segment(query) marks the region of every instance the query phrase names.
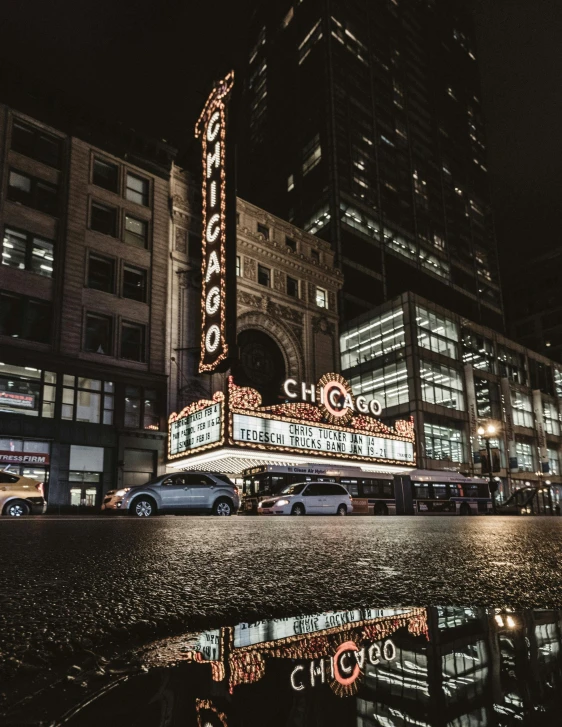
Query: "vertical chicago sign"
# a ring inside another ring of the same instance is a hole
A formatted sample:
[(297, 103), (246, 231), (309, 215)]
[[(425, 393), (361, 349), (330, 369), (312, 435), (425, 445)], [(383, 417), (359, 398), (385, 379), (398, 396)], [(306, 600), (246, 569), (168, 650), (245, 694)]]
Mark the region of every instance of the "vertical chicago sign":
[(228, 104), (234, 84), (234, 72), (230, 72), (227, 76), (215, 85), (207, 100), (195, 127), (195, 136), (202, 140), (202, 166), (203, 170), (202, 187), (202, 299), (201, 303), (202, 323), (201, 350), (199, 371), (209, 373), (225, 371), (234, 355), (236, 315), (235, 276), (236, 237), (235, 214), (236, 201), (234, 175), (234, 149), (229, 137)]

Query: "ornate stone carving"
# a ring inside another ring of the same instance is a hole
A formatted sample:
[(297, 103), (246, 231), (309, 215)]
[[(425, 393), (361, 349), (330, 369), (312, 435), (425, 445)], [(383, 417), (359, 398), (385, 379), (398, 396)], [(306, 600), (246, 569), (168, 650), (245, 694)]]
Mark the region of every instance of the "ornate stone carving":
[(328, 300), (329, 310), (332, 311), (336, 311), (336, 296), (334, 292), (332, 291), (328, 291)]
[(195, 289), (200, 290), (201, 286), (201, 271), (197, 267), (196, 269), (184, 270), (177, 270), (179, 285), (182, 289), (183, 288)]
[(262, 305), (262, 297), (243, 291), (239, 290), (237, 296), (238, 301), (240, 304), (260, 309)]
[(272, 272), (274, 273), (274, 289), (281, 292), (285, 292), (285, 277), (281, 271), (276, 269)]
[(257, 264), (255, 259), (244, 256), (243, 267), (243, 273), (244, 277), (250, 280), (255, 281), (257, 280)]
[(303, 320), (303, 313), (292, 308), (270, 301), (268, 308), (268, 313), (277, 319), (279, 319), (288, 322), (293, 322), (302, 324)]
[(332, 336), (335, 335), (335, 324), (324, 316), (320, 316), (312, 319), (312, 324), (314, 333), (321, 333)]
[(187, 253), (187, 246), (188, 234), (187, 230), (180, 227), (176, 227), (175, 234), (175, 250), (183, 254)]

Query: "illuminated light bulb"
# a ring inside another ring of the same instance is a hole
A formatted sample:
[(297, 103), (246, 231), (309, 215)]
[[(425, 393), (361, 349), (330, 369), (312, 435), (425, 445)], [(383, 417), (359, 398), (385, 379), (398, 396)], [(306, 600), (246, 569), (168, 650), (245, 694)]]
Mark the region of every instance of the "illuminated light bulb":
[(510, 616), (508, 615), (506, 619), (507, 625), (510, 628), (514, 628), (516, 627), (516, 623), (512, 616)]
[(218, 140), (215, 145), (214, 152), (207, 152), (206, 174), (207, 178), (210, 178), (214, 167), (218, 169), (220, 168), (221, 152), (221, 148), (220, 143)]
[(215, 207), (216, 206), (217, 198), (217, 183), (214, 179), (211, 183), (210, 188), (210, 203), (211, 207)]
[(487, 430), (488, 434), (495, 434), (496, 430), (496, 427), (493, 425), (488, 425)]
[(480, 436), (484, 435), (485, 433), (485, 429), (483, 427), (479, 427), (477, 431)]
[(208, 142), (214, 142), (220, 130), (220, 112), (218, 110), (214, 112), (209, 120), (207, 128), (207, 134), (206, 134)]
[(213, 274), (220, 274), (221, 271), (217, 253), (214, 249), (210, 254), (208, 259), (206, 276), (205, 277), (205, 281), (208, 282)]
[(220, 291), (217, 285), (210, 289), (206, 299), (206, 304), (205, 308), (208, 315), (211, 316), (215, 314), (219, 310), (220, 304)]
[(205, 346), (208, 353), (214, 353), (218, 347), (220, 342), (220, 330), (218, 325), (214, 324), (208, 330), (205, 337)]
[(495, 619), (499, 627), (503, 627), (504, 626), (504, 622), (502, 617), (500, 614), (496, 614)]
[(217, 213), (212, 216), (209, 221), (207, 225), (206, 234), (206, 238), (209, 243), (213, 243), (218, 237), (220, 233), (220, 215)]

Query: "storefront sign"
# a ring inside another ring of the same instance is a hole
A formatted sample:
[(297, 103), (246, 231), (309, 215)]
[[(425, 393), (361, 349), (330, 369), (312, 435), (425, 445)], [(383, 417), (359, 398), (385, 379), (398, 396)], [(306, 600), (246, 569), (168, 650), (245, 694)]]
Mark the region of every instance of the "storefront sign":
[(234, 414), (232, 440), (236, 443), (266, 446), (271, 449), (282, 448), (317, 453), (347, 455), (369, 458), (386, 459), (409, 463), (414, 460), (413, 443), (372, 436), (323, 426), (287, 422), (258, 417)]
[(4, 405), (8, 405), (12, 407), (31, 409), (35, 409), (35, 396), (27, 394), (19, 394), (15, 392), (5, 391), (0, 391), (0, 408)]
[(169, 438), (169, 454), (170, 458), (191, 453), (195, 450), (220, 442), (222, 434), (222, 419), (223, 415), (222, 404), (215, 403), (178, 418), (170, 423)]
[(203, 169), (202, 190), (203, 203), (202, 218), (203, 242), (202, 269), (202, 332), (199, 371), (209, 373), (225, 369), (231, 353), (230, 348), (233, 343), (232, 332), (236, 315), (235, 294), (235, 259), (236, 233), (232, 223), (236, 202), (233, 175), (227, 173), (227, 155), (233, 155), (233, 150), (227, 149), (227, 103), (233, 87), (235, 73), (231, 72), (215, 86), (206, 103), (196, 125), (195, 134), (202, 142), (202, 165)]
[(28, 453), (5, 451), (0, 451), (0, 466), (9, 464), (20, 465), (49, 465), (50, 461), (49, 454), (39, 453)]

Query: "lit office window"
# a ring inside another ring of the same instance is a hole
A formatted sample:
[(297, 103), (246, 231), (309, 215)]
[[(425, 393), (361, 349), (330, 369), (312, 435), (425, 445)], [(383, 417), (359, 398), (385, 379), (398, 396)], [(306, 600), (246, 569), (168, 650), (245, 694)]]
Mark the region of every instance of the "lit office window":
[(442, 354), (451, 358), (458, 358), (458, 343), (459, 337), (458, 326), (451, 320), (419, 306), (416, 306), (416, 320), (418, 328), (418, 345), (429, 350)]
[(560, 475), (560, 454), (557, 449), (549, 448), (547, 450), (548, 455), (549, 469), (549, 474), (554, 475)]
[(54, 269), (54, 247), (53, 242), (42, 238), (34, 234), (6, 227), (4, 231), (2, 250), (2, 264), (22, 270), (27, 270), (46, 277), (52, 277)]
[(534, 424), (533, 411), (531, 400), (529, 396), (519, 391), (511, 389), (511, 397), (513, 413), (513, 423), (517, 426), (532, 428)]
[(442, 406), (448, 408), (464, 411), (465, 407), (461, 374), (453, 368), (427, 361), (420, 361), (420, 374), (422, 389), (422, 397), (425, 402)]
[(557, 407), (554, 403), (544, 401), (543, 404), (544, 418), (545, 432), (558, 436), (560, 435), (560, 419)]
[(516, 444), (516, 451), (518, 468), (523, 471), (534, 472), (536, 468), (535, 467), (532, 444), (517, 441)]
[(54, 418), (56, 383), (56, 373), (44, 371), (30, 367), (15, 366), (10, 364), (0, 362), (0, 412)]
[(317, 286), (316, 291), (316, 304), (318, 307), (328, 309), (328, 304), (327, 291)]
[(426, 457), (436, 460), (442, 460), (460, 463), (466, 461), (464, 446), (464, 433), (462, 428), (458, 428), (453, 425), (441, 425), (428, 422), (424, 422), (424, 430)]
[(305, 175), (309, 172), (320, 162), (322, 154), (319, 134), (316, 134), (312, 141), (303, 149), (303, 165), (302, 167), (303, 175)]
[(402, 307), (390, 311), (343, 334), (340, 338), (342, 365), (344, 370), (404, 347), (405, 343), (404, 317)]
[(128, 200), (144, 206), (148, 206), (149, 198), (149, 184), (148, 180), (138, 177), (135, 175), (128, 173), (127, 175), (126, 198)]
[(350, 383), (355, 396), (362, 394), (368, 397), (374, 397), (380, 401), (384, 409), (401, 404), (408, 403), (409, 399), (408, 374), (405, 360), (385, 365), (349, 379)]

